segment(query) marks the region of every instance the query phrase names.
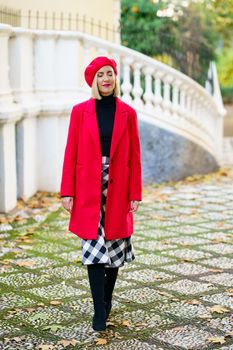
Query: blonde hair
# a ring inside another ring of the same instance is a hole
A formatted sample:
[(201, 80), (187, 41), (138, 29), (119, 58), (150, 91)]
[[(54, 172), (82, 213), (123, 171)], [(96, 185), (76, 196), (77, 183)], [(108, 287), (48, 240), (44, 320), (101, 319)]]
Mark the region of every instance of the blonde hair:
[[(102, 96), (100, 95), (97, 83), (97, 73), (96, 73), (93, 80), (92, 85), (92, 97), (96, 99), (101, 100), (102, 98)], [(118, 79), (115, 74), (115, 86), (113, 90), (113, 96), (120, 96), (120, 85)]]

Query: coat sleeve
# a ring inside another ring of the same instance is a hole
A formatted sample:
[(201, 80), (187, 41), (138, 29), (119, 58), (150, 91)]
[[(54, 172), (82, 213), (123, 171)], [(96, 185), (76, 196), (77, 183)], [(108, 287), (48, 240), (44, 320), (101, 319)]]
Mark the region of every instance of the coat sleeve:
[(62, 176), (60, 190), (60, 196), (62, 197), (69, 196), (73, 197), (75, 194), (75, 173), (76, 167), (78, 136), (78, 115), (76, 107), (74, 106), (71, 111), (70, 120), (66, 145), (63, 163)]
[(139, 134), (137, 117), (136, 110), (135, 112), (134, 108), (130, 114), (130, 123), (129, 130), (130, 138), (129, 171), (129, 201), (134, 200), (141, 201), (142, 199), (142, 181), (141, 158), (140, 143)]

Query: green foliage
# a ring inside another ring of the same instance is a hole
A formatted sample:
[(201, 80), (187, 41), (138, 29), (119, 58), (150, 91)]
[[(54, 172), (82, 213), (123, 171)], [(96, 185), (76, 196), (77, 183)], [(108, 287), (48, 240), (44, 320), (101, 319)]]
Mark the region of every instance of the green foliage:
[(209, 3), (211, 7), (215, 13), (216, 17), (215, 30), (222, 36), (223, 42), (224, 47), (232, 47), (233, 39), (233, 1), (231, 0), (213, 0)]
[[(220, 38), (215, 29), (217, 13), (215, 7), (210, 5), (210, 1), (206, 0), (200, 2), (194, 1), (190, 1), (187, 6), (180, 2), (173, 2), (141, 0), (122, 0), (122, 13), (121, 22), (122, 44), (152, 57), (169, 57), (170, 64), (204, 85), (210, 61), (216, 58), (215, 51)], [(164, 17), (158, 16), (158, 11), (165, 11), (173, 3), (173, 16), (169, 17)]]
[(228, 87), (233, 87), (233, 48), (224, 48), (220, 54), (219, 54), (217, 62), (217, 67), (219, 79), (222, 86), (227, 88)]

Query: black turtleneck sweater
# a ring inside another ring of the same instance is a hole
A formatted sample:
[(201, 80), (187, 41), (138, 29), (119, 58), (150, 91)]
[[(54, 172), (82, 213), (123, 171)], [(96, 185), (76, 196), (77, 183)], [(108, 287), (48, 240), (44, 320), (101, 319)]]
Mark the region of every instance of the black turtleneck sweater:
[(110, 156), (110, 149), (113, 129), (114, 121), (116, 106), (116, 98), (112, 95), (108, 95), (110, 96), (102, 96), (102, 97), (101, 101), (96, 99), (96, 110), (98, 126), (99, 128), (100, 140), (102, 156)]

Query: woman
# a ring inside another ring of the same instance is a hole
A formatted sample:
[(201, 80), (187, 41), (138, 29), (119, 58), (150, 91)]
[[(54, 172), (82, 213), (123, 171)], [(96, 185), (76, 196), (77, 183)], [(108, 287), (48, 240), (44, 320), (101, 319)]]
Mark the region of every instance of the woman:
[(141, 196), (141, 170), (140, 147), (136, 111), (117, 96), (119, 92), (119, 85), (117, 79), (117, 66), (114, 60), (104, 56), (95, 58), (86, 68), (84, 73), (86, 82), (92, 89), (92, 98), (76, 105), (72, 109), (64, 160), (60, 194), (62, 198), (62, 205), (70, 214), (69, 230), (74, 233), (82, 239), (82, 264), (87, 266), (89, 280), (94, 306), (94, 313), (92, 325), (94, 330), (99, 331), (106, 329), (106, 321), (112, 308), (112, 295), (117, 277), (119, 267), (123, 266), (125, 261), (129, 262), (135, 259), (132, 247), (131, 238), (133, 231), (133, 212), (137, 210)]

